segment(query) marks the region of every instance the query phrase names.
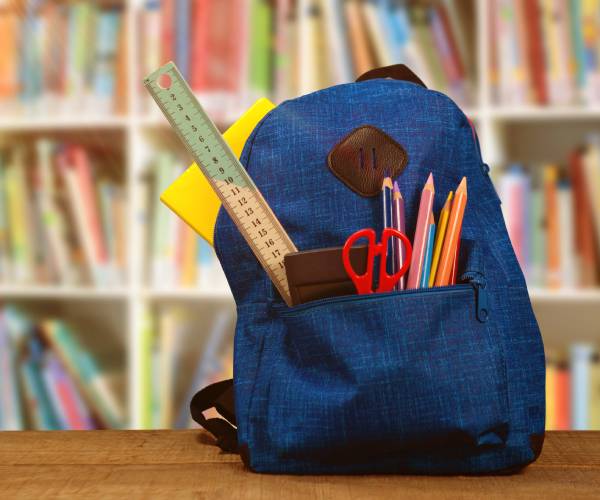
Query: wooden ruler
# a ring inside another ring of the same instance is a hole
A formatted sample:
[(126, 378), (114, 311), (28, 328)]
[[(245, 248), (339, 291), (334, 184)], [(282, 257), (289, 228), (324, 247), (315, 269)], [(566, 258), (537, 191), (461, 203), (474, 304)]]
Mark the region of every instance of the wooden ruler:
[(232, 219), (287, 304), (291, 306), (291, 298), (284, 265), (284, 255), (298, 251), (250, 177), (195, 97), (175, 65), (169, 62), (151, 74), (144, 80), (144, 84), (215, 191)]

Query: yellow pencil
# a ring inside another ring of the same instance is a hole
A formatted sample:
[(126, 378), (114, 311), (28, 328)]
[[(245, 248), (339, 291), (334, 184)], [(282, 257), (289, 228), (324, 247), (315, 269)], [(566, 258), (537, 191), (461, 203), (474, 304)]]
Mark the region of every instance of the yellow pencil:
[(437, 232), (436, 236), (433, 256), (430, 273), (428, 286), (433, 287), (434, 285), (436, 272), (438, 267), (443, 242), (447, 226), (447, 224), (451, 208), (451, 204), (453, 196), (453, 191), (450, 191), (446, 201), (440, 213)]

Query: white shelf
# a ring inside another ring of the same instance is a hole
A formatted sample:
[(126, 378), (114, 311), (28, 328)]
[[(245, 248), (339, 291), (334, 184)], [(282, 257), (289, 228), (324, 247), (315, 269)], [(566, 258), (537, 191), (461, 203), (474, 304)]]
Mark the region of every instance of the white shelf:
[(0, 120), (0, 131), (5, 132), (36, 131), (57, 131), (73, 129), (79, 130), (84, 129), (100, 130), (105, 129), (125, 129), (129, 123), (129, 118), (125, 116), (96, 116), (84, 114), (80, 116), (70, 116), (46, 117), (40, 118), (32, 116), (21, 116), (9, 117), (3, 116)]
[(30, 286), (8, 285), (0, 285), (0, 298), (5, 299), (17, 299), (21, 298), (46, 300), (51, 299), (86, 300), (109, 300), (126, 299), (130, 291), (126, 288), (105, 288), (54, 286), (34, 285)]
[(564, 107), (543, 107), (525, 106), (523, 107), (490, 107), (488, 111), (490, 118), (514, 121), (573, 120), (600, 120), (600, 107), (594, 107), (589, 108), (576, 106)]
[(205, 290), (189, 288), (175, 288), (173, 289), (146, 289), (142, 291), (142, 294), (146, 299), (158, 301), (163, 300), (169, 301), (178, 300), (186, 301), (205, 300), (228, 302), (233, 302), (233, 298), (229, 290)]
[(596, 288), (574, 288), (554, 289), (536, 288), (534, 287), (529, 289), (529, 293), (530, 297), (533, 302), (546, 302), (569, 303), (596, 302), (600, 302), (600, 289)]

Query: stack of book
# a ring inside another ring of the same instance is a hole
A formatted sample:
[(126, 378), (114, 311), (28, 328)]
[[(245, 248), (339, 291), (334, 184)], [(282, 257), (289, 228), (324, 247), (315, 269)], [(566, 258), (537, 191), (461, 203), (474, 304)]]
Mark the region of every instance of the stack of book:
[(491, 82), (494, 87), (496, 102), (507, 105), (537, 104), (564, 105), (581, 103), (600, 104), (600, 2), (593, 0), (490, 0), (490, 37)]
[(98, 286), (111, 286), (121, 283), (125, 264), (125, 229), (126, 211), (124, 190), (115, 180), (121, 172), (118, 164), (116, 169), (112, 155), (103, 150), (94, 151), (79, 145), (59, 143), (40, 138), (31, 146), (18, 144), (0, 152), (0, 284), (33, 284), (54, 283), (70, 285), (91, 283)]
[(541, 287), (591, 287), (600, 285), (600, 138), (591, 138), (588, 144), (571, 152), (567, 166), (552, 164), (537, 166), (528, 170), (519, 165), (513, 165), (503, 172), (496, 181), (511, 242), (529, 284)]
[(193, 287), (209, 291), (228, 291), (228, 285), (219, 262), (211, 246), (201, 238), (186, 224), (160, 201), (160, 195), (177, 177), (184, 169), (186, 163), (164, 149), (156, 153), (154, 162), (145, 170), (142, 197), (143, 203), (141, 219), (145, 221), (144, 227), (147, 233), (142, 236), (147, 253), (146, 269), (149, 285), (158, 289), (172, 288), (176, 287), (189, 288)]
[(546, 370), (546, 429), (551, 430), (600, 430), (600, 357), (598, 352), (592, 345), (584, 344), (573, 344), (567, 352), (551, 352), (547, 353)]
[[(449, 93), (462, 105), (470, 102), (473, 60), (468, 50), (469, 31), (461, 10), (450, 0), (442, 0), (431, 3), (381, 0), (234, 0), (217, 2), (209, 0), (147, 0), (142, 17), (143, 48), (142, 73), (147, 74), (169, 59), (175, 62), (203, 103), (209, 106), (212, 115), (236, 118), (240, 111), (258, 97), (270, 96), (277, 101), (337, 84), (351, 82), (359, 75), (375, 67), (405, 62), (432, 88)], [(469, 7), (469, 2), (455, 2), (462, 7)]]
[[(233, 363), (231, 334), (233, 315), (230, 310), (219, 310), (214, 316), (209, 331), (198, 333), (196, 321), (182, 308), (168, 305), (163, 307), (146, 311), (139, 342), (140, 356), (137, 390), (139, 395), (137, 399), (143, 428), (189, 428), (192, 424), (189, 408), (189, 404), (194, 394), (208, 384), (233, 377)], [(184, 338), (191, 329), (195, 345), (201, 348), (196, 349), (185, 342)]]
[(71, 114), (85, 112), (100, 114), (124, 111), (125, 105), (126, 74), (125, 23), (122, 9), (109, 4), (104, 6), (92, 1), (64, 2), (29, 2), (10, 2), (0, 7), (0, 52), (2, 56), (0, 63), (0, 109), (5, 113), (49, 114), (64, 113)]
[(41, 430), (71, 429), (82, 430), (101, 428), (120, 428), (125, 426), (125, 415), (122, 405), (115, 396), (107, 374), (102, 369), (90, 352), (84, 348), (70, 327), (62, 321), (53, 319), (34, 320), (13, 306), (8, 305), (0, 309), (0, 430), (22, 430), (27, 428)]

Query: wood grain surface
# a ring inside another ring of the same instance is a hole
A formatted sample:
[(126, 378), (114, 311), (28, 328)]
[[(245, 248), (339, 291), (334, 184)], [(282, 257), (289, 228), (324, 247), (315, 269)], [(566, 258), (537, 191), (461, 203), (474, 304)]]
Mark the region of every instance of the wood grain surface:
[(536, 498), (600, 498), (600, 432), (548, 432), (540, 459), (519, 474), (509, 476), (457, 477), (391, 476), (289, 476), (255, 474), (245, 469), (236, 455), (224, 454), (214, 445), (210, 436), (200, 431), (103, 431), (71, 432), (0, 432), (0, 498), (135, 498), (285, 499), (316, 498), (320, 499), (423, 498), (507, 499)]

